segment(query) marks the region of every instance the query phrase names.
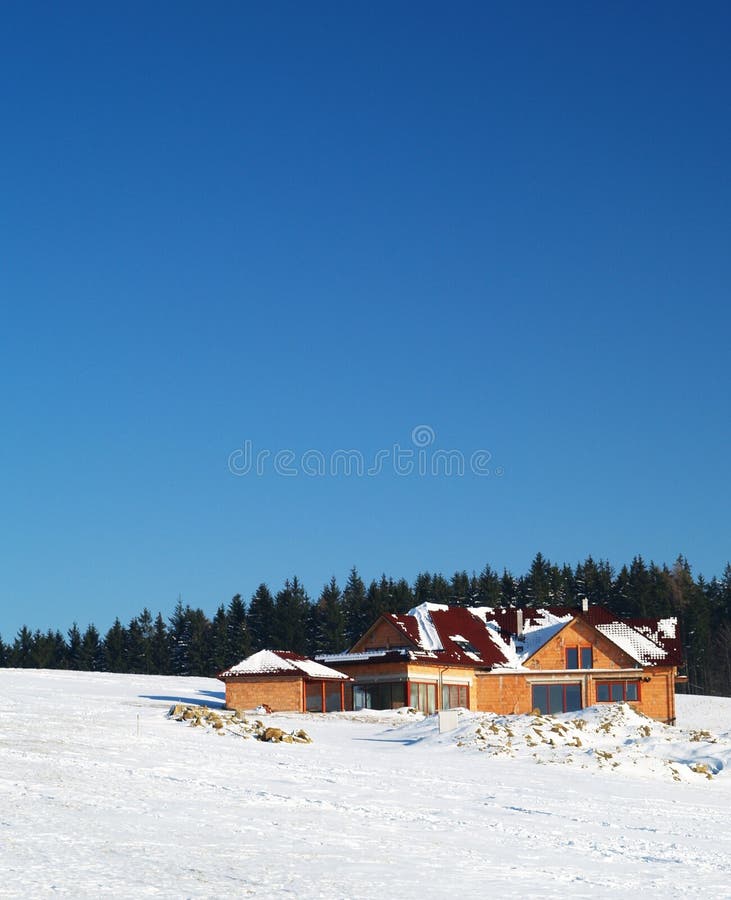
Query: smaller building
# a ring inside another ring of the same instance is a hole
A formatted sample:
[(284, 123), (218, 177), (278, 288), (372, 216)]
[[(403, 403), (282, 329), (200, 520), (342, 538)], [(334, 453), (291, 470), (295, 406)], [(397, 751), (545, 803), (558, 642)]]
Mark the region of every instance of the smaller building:
[(217, 677), (225, 683), (226, 691), (225, 707), (231, 709), (251, 709), (261, 706), (267, 706), (273, 711), (318, 712), (342, 711), (345, 707), (345, 684), (351, 680), (347, 675), (293, 652), (262, 650), (248, 657), (236, 665), (219, 673)]

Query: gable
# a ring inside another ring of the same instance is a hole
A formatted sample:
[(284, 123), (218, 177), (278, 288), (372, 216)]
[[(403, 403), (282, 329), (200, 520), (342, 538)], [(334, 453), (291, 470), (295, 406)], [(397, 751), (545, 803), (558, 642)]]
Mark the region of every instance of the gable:
[(639, 665), (637, 661), (594, 627), (581, 619), (577, 618), (568, 623), (556, 633), (525, 662), (525, 667), (537, 669), (566, 669), (566, 649), (570, 647), (591, 646), (593, 653), (592, 665), (594, 669), (635, 668)]
[(395, 616), (382, 615), (356, 643), (351, 649), (349, 653), (360, 653), (372, 650), (386, 650), (400, 648), (414, 648), (418, 646), (408, 635), (405, 629), (400, 626)]

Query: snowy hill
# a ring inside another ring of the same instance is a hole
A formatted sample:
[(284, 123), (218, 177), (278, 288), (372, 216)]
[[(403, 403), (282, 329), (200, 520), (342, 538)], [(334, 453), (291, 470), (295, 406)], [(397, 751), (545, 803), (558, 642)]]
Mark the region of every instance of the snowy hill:
[(153, 897), (286, 896), (332, 898), (480, 896), (525, 897), (628, 897), (642, 890), (663, 898), (701, 891), (707, 897), (728, 897), (731, 880), (731, 700), (678, 696), (679, 728), (670, 730), (620, 707), (546, 720), (462, 714), (457, 731), (439, 736), (434, 719), (400, 713), (267, 716), (266, 723), (289, 731), (305, 726), (313, 744), (271, 744), (236, 736), (230, 728), (191, 727), (165, 715), (173, 702), (222, 707), (222, 685), (214, 680), (0, 669), (0, 897)]

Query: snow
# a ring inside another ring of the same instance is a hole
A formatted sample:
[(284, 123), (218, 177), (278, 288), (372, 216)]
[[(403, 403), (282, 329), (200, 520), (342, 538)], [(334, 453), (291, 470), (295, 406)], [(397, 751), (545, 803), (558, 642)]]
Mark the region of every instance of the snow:
[(598, 630), (632, 658), (642, 665), (651, 665), (665, 658), (667, 654), (665, 650), (660, 647), (634, 629), (621, 622), (614, 622), (609, 624), (596, 626)]
[[(641, 893), (662, 898), (728, 897), (731, 880), (731, 699), (678, 696), (678, 729), (641, 718), (621, 704), (540, 720), (532, 716), (500, 717), (460, 711), (458, 730), (439, 736), (436, 719), (401, 711), (265, 716), (266, 724), (291, 732), (304, 727), (313, 744), (271, 744), (167, 718), (169, 705), (180, 702), (222, 707), (223, 685), (213, 679), (0, 669), (0, 897), (159, 898), (241, 896), (321, 898), (434, 898), (494, 894), (501, 897), (630, 897)], [(692, 767), (716, 767), (712, 778)]]
[(267, 650), (262, 650), (253, 654), (221, 674), (225, 676), (248, 675), (261, 675), (291, 671), (296, 673), (300, 672), (310, 677), (348, 679), (346, 675), (312, 660), (303, 658), (299, 659), (285, 657), (273, 651)]
[(437, 631), (432, 621), (430, 614), (431, 611), (445, 611), (450, 608), (445, 605), (426, 602), (410, 610), (408, 614), (416, 619), (420, 637), (420, 646), (426, 651), (442, 651), (443, 647)]

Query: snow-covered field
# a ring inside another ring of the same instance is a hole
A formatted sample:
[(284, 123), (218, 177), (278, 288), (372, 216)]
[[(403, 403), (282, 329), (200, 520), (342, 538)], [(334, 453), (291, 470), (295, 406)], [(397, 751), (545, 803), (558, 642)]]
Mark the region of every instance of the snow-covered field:
[(0, 669), (0, 897), (144, 897), (295, 896), (304, 898), (550, 897), (684, 897), (690, 893), (716, 898), (731, 896), (731, 699), (678, 697), (678, 729), (655, 725), (620, 707), (576, 715), (546, 720), (462, 714), (457, 731), (439, 736), (435, 721), (402, 713), (314, 716), (266, 716), (266, 723), (291, 731), (305, 727), (313, 744), (270, 744), (169, 719), (166, 714), (173, 701), (222, 707), (222, 684), (214, 680)]

